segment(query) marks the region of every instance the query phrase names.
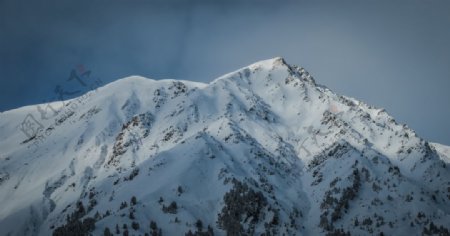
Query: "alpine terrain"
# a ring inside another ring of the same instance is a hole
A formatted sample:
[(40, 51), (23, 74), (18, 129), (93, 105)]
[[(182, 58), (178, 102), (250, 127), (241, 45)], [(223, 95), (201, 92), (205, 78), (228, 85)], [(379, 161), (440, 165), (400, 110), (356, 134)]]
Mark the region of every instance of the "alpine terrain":
[(28, 106), (0, 113), (0, 235), (293, 235), (449, 235), (450, 215), (450, 147), (425, 141), (406, 125), (397, 123), (385, 110), (373, 107), (351, 98), (339, 95), (316, 83), (309, 73), (300, 67), (289, 65), (280, 57), (256, 63), (216, 79), (208, 84), (175, 80), (154, 80), (136, 76), (120, 79), (69, 101)]

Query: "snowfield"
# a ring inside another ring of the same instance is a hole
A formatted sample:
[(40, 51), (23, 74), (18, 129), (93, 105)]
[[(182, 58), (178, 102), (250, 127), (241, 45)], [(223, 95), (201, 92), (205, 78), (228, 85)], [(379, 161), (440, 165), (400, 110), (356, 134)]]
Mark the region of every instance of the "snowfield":
[[(71, 100), (40, 105), (58, 108), (59, 112), (49, 119), (43, 119), (36, 104), (0, 113), (0, 235), (133, 235), (349, 235), (449, 235), (450, 215), (450, 147), (427, 142), (405, 125), (399, 124), (382, 109), (375, 108), (351, 98), (338, 95), (316, 82), (304, 68), (289, 65), (280, 57), (256, 63), (220, 77), (208, 84), (175, 80), (154, 80), (136, 76), (124, 78)], [(25, 126), (23, 122), (26, 117), (31, 124)]]

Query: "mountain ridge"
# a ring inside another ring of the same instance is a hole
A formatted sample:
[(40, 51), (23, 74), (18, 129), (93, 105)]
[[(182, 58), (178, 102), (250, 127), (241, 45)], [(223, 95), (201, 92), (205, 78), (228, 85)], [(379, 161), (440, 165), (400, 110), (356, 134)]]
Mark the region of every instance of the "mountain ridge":
[[(121, 235), (125, 230), (131, 234), (181, 234), (190, 232), (194, 234), (277, 234), (298, 235), (321, 234), (427, 233), (446, 232), (445, 223), (450, 220), (450, 189), (448, 165), (450, 147), (428, 143), (405, 125), (400, 125), (382, 109), (377, 109), (351, 98), (338, 95), (315, 81), (304, 68), (289, 65), (280, 57), (253, 64), (222, 76), (207, 84), (187, 81), (169, 80), (152, 80), (137, 76), (127, 77), (99, 88), (80, 97), (51, 105), (62, 108), (52, 119), (41, 119), (35, 105), (0, 113), (1, 166), (0, 197), (6, 207), (0, 210), (0, 230), (2, 234), (29, 235), (67, 234), (73, 227), (100, 235), (106, 228), (114, 232), (117, 223)], [(20, 131), (21, 122), (29, 113), (42, 127), (29, 136)]]

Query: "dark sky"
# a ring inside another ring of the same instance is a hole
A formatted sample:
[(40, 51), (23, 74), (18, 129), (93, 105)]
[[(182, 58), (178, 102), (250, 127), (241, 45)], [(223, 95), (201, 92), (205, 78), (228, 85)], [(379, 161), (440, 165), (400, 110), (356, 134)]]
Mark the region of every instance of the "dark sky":
[(256, 0), (184, 1), (180, 0), (152, 1), (70, 1), (60, 0), (46, 1), (0, 0), (0, 111), (42, 102), (55, 97), (55, 86), (71, 87), (75, 81), (67, 81), (71, 70), (82, 65), (105, 83), (130, 75), (140, 75), (155, 79), (172, 78), (207, 82), (223, 74), (257, 61), (278, 56), (284, 57), (288, 63), (302, 66), (312, 73), (318, 83), (325, 85), (338, 93), (353, 97), (373, 105), (384, 108), (400, 122), (405, 123), (417, 131), (419, 135), (431, 141), (450, 144), (450, 54), (450, 1), (440, 0), (371, 1), (272, 1)]

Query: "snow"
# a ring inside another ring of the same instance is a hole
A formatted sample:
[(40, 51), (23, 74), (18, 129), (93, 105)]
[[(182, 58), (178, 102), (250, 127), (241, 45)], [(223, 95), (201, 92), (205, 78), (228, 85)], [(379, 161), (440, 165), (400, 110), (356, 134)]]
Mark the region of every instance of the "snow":
[[(154, 80), (138, 76), (130, 76), (99, 88), (75, 99), (47, 104), (62, 111), (50, 119), (42, 119), (36, 105), (28, 106), (0, 113), (0, 200), (3, 204), (0, 210), (0, 235), (50, 235), (54, 228), (65, 224), (66, 216), (75, 211), (76, 201), (81, 201), (86, 208), (94, 198), (96, 202), (83, 218), (93, 217), (97, 211), (102, 215), (109, 211), (110, 215), (97, 219), (94, 235), (101, 234), (106, 226), (114, 231), (116, 223), (121, 227), (126, 222), (131, 232), (131, 221), (139, 222), (140, 228), (135, 234), (149, 233), (149, 220), (155, 220), (164, 234), (177, 235), (196, 230), (194, 223), (200, 218), (205, 228), (210, 225), (218, 236), (226, 233), (217, 226), (218, 216), (224, 206), (224, 196), (233, 186), (229, 179), (235, 178), (264, 194), (269, 205), (254, 226), (256, 234), (264, 233), (274, 214), (273, 208), (278, 210), (281, 223), (274, 226), (277, 233), (308, 235), (325, 234), (330, 230), (319, 226), (323, 215), (331, 222), (331, 213), (336, 206), (320, 207), (327, 197), (342, 198), (343, 190), (355, 182), (353, 174), (356, 169), (362, 179), (355, 198), (349, 200), (348, 207), (338, 220), (333, 220), (334, 229), (342, 228), (356, 234), (372, 234), (378, 232), (389, 234), (419, 233), (428, 224), (425, 219), (444, 226), (450, 221), (450, 205), (448, 201), (450, 147), (426, 142), (405, 125), (399, 124), (382, 109), (374, 108), (352, 98), (338, 95), (316, 82), (303, 68), (289, 65), (281, 58), (274, 58), (250, 65), (215, 79), (209, 84), (176, 80)], [(23, 120), (29, 113), (44, 127), (31, 140), (20, 129)], [(384, 223), (376, 227), (372, 225), (354, 226), (355, 219), (376, 218), (374, 214), (384, 217)], [(176, 214), (165, 213), (161, 210), (175, 200), (179, 207)], [(131, 196), (136, 196), (139, 204), (118, 209), (123, 201), (130, 203)], [(136, 219), (132, 220), (127, 216), (132, 208)], [(424, 219), (416, 220), (418, 212), (426, 214)], [(251, 223), (242, 221), (243, 227), (250, 227)], [(339, 190), (331, 186), (334, 180)], [(184, 193), (177, 192), (179, 185)]]

